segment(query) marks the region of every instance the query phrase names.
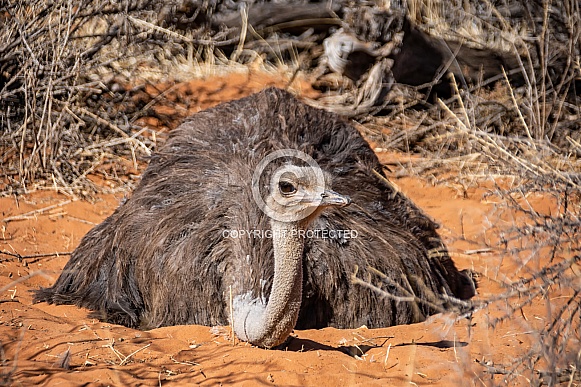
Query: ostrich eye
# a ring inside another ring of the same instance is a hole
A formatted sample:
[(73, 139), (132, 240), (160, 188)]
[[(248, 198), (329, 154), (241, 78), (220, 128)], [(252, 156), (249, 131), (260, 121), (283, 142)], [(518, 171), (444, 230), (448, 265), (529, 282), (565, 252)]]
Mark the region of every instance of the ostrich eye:
[(279, 188), (280, 192), (284, 195), (289, 195), (294, 194), (297, 190), (295, 186), (291, 183), (286, 181), (282, 181), (280, 182), (279, 183)]

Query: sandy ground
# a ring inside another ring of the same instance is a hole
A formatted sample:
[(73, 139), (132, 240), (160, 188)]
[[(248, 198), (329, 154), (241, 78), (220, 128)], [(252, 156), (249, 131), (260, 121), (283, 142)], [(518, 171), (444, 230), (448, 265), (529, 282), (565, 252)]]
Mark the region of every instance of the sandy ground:
[[(0, 344), (2, 382), (14, 385), (159, 385), (184, 384), (229, 385), (234, 383), (245, 385), (387, 386), (428, 385), (433, 386), (502, 384), (502, 375), (491, 378), (479, 362), (510, 364), (514, 356), (524, 353), (536, 337), (533, 331), (544, 324), (544, 304), (535, 305), (492, 330), (488, 324), (489, 319), (504, 312), (501, 307), (476, 312), (471, 320), (455, 321), (452, 315), (437, 315), (422, 323), (378, 329), (331, 329), (295, 331), (287, 350), (263, 350), (231, 339), (229, 327), (180, 326), (141, 331), (109, 324), (90, 318), (87, 310), (74, 307), (32, 304), (31, 290), (54, 283), (69, 255), (38, 257), (33, 255), (71, 252), (89, 229), (107, 217), (123, 199), (124, 193), (96, 195), (94, 202), (81, 201), (50, 190), (38, 190), (24, 196), (0, 198), (0, 250), (29, 257), (22, 260), (4, 254), (0, 255)], [(393, 178), (393, 182), (442, 226), (441, 232), (459, 268), (471, 268), (481, 273), (479, 296), (486, 297), (499, 291), (497, 281), (505, 273), (514, 273), (515, 262), (483, 250), (495, 236), (487, 235), (486, 226), (496, 213), (496, 203), (485, 196), (492, 185), (483, 184), (465, 191), (453, 186), (431, 185), (417, 177)], [(285, 85), (277, 76), (232, 76), (196, 81), (173, 88), (168, 95), (174, 96), (176, 104), (160, 107), (170, 114), (186, 115), (222, 101), (243, 96), (271, 84)], [(382, 162), (405, 162), (407, 155), (378, 153)], [(530, 199), (541, 208), (550, 208), (550, 202), (541, 197)], [(297, 84), (304, 94), (314, 93), (307, 87)], [(94, 177), (99, 184), (108, 184), (102, 177)], [(516, 382), (528, 385), (525, 377)], [(155, 118), (145, 122), (156, 126)]]

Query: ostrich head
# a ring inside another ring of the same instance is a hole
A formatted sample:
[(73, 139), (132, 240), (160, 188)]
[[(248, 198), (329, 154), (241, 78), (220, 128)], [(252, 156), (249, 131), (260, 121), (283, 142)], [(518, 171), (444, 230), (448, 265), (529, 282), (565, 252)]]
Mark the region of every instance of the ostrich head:
[(349, 197), (337, 193), (331, 190), (331, 178), (328, 173), (308, 167), (301, 167), (293, 165), (285, 165), (275, 170), (271, 177), (269, 194), (266, 200), (265, 212), (274, 222), (297, 222), (300, 228), (305, 228), (312, 220), (316, 218), (325, 207), (332, 206), (344, 206), (349, 205), (351, 201)]

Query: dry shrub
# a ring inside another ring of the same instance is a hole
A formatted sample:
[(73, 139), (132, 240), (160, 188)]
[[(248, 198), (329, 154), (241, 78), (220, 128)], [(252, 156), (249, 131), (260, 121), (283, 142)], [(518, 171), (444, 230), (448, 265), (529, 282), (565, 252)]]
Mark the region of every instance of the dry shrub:
[[(504, 290), (485, 302), (484, 308), (501, 308), (504, 312), (489, 321), (490, 328), (494, 330), (500, 324), (507, 323), (517, 316), (523, 316), (523, 332), (529, 332), (530, 347), (523, 346), (523, 353), (510, 364), (494, 364), (491, 359), (480, 359), (485, 372), (496, 376), (495, 380), (501, 384), (512, 384), (525, 378), (533, 385), (554, 385), (581, 381), (581, 315), (581, 197), (579, 189), (550, 175), (532, 177), (525, 171), (520, 171), (530, 176), (530, 181), (521, 187), (509, 189), (498, 189), (491, 194), (501, 199), (501, 204), (497, 209), (499, 213), (508, 212), (515, 214), (517, 218), (510, 227), (499, 226), (505, 222), (498, 222), (487, 231), (499, 237), (498, 243), (493, 247), (508, 260), (512, 260), (516, 270), (510, 273), (495, 273)], [(536, 195), (551, 199), (551, 210), (542, 209), (528, 199)]]
[[(494, 359), (477, 359), (483, 366), (483, 373), (492, 375), (491, 385), (509, 385), (526, 380), (532, 385), (552, 385), (580, 381), (581, 353), (581, 249), (581, 162), (576, 155), (577, 141), (570, 137), (568, 147), (558, 147), (546, 138), (537, 139), (526, 125), (532, 120), (530, 111), (513, 107), (510, 115), (503, 106), (501, 94), (510, 101), (510, 94), (517, 91), (504, 87), (485, 95), (494, 97), (491, 105), (477, 95), (464, 93), (463, 97), (447, 104), (440, 102), (434, 111), (405, 116), (406, 124), (412, 127), (398, 133), (390, 132), (385, 143), (392, 147), (396, 143), (422, 152), (425, 156), (412, 164), (402, 166), (398, 174), (430, 175), (441, 184), (452, 183), (466, 188), (483, 180), (499, 181), (498, 186), (488, 194), (495, 197), (497, 205), (486, 232), (492, 239), (485, 247), (516, 267), (516, 272), (498, 273), (494, 280), (501, 284), (502, 292), (476, 305), (476, 309), (505, 311), (488, 323), (493, 331), (499, 324), (513, 320), (515, 315), (524, 316), (526, 328), (530, 333), (532, 345), (527, 349), (523, 343), (523, 355), (510, 363), (494, 363)], [(527, 319), (533, 305), (544, 305), (546, 311), (541, 325)], [(550, 209), (537, 208), (534, 197), (541, 197), (550, 202)], [(424, 121), (414, 127), (410, 123), (411, 119)], [(563, 126), (571, 130), (576, 126), (569, 122)], [(430, 119), (436, 110), (440, 120)], [(527, 104), (525, 97), (521, 96), (522, 103)], [(505, 114), (495, 113), (496, 108)], [(514, 182), (507, 187), (506, 181)]]
[[(459, 95), (446, 102), (451, 108), (459, 107), (458, 98), (464, 99), (470, 125), (495, 134), (520, 137), (542, 142), (546, 140), (567, 152), (574, 152), (577, 156), (581, 154), (581, 135), (577, 129), (581, 124), (580, 105), (581, 69), (579, 63), (581, 56), (580, 24), (581, 20), (581, 8), (576, 0), (559, 1), (461, 1), (445, 2), (437, 0), (418, 0), (407, 2), (413, 17), (426, 31), (475, 47), (495, 47), (518, 54), (521, 69), (516, 69), (518, 81), (507, 85), (510, 74), (501, 74), (491, 79), (482, 79), (478, 85), (467, 85), (463, 79), (454, 80), (462, 87)], [(410, 133), (410, 147), (418, 146), (435, 150), (439, 145), (423, 140), (431, 133), (444, 134), (446, 125), (438, 126), (438, 122), (442, 120), (441, 107), (419, 97), (415, 104), (428, 108), (428, 115), (412, 114), (407, 124), (423, 129), (416, 145), (417, 133)], [(400, 118), (405, 108), (415, 101), (407, 99), (397, 104), (392, 102), (385, 112), (390, 120)], [(495, 94), (481, 87), (498, 82), (503, 84)], [(401, 140), (392, 144), (401, 147)], [(396, 139), (388, 138), (388, 144)], [(424, 128), (434, 125), (429, 131)]]
[[(503, 291), (477, 305), (477, 309), (505, 311), (489, 322), (491, 330), (522, 315), (532, 343), (528, 348), (524, 343), (522, 356), (509, 363), (494, 363), (492, 359), (478, 359), (490, 385), (512, 385), (518, 382), (533, 385), (578, 385), (581, 380), (581, 169), (580, 94), (581, 12), (578, 1), (530, 1), (508, 1), (470, 2), (413, 1), (408, 3), (414, 17), (428, 30), (461, 40), (476, 47), (486, 45), (500, 46), (519, 53), (521, 61), (522, 84), (511, 84), (504, 73), (496, 78), (494, 87), (482, 87), (491, 81), (483, 79), (481, 84), (456, 89), (456, 95), (445, 101), (415, 100), (425, 109), (409, 110), (410, 98), (386, 105), (386, 117), (376, 117), (367, 125), (370, 135), (383, 148), (419, 153), (423, 156), (401, 166), (397, 173), (431, 176), (434, 182), (455, 184), (466, 188), (483, 180), (499, 181), (497, 188), (490, 193), (498, 204), (486, 234), (493, 236), (488, 248), (517, 268), (515, 272), (496, 274)], [(529, 314), (532, 306), (542, 305), (546, 311), (540, 324)], [(539, 209), (532, 199), (535, 195), (551, 202), (550, 209)], [(505, 181), (515, 182), (508, 189)], [(452, 81), (462, 84), (462, 79)]]
[[(150, 113), (151, 102), (132, 98), (133, 88), (148, 79), (154, 81), (204, 63), (210, 65), (260, 61), (286, 63), (292, 68), (311, 71), (321, 57), (321, 44), (332, 26), (348, 23), (332, 17), (301, 20), (300, 35), (293, 35), (296, 29), (268, 25), (270, 6), (258, 7), (259, 13), (249, 13), (240, 1), (210, 2), (187, 0), (158, 4), (150, 0), (134, 2), (86, 1), (74, 5), (58, 0), (48, 5), (28, 0), (22, 0), (1, 6), (2, 18), (0, 58), (0, 143), (2, 154), (4, 192), (24, 191), (31, 186), (51, 185), (69, 193), (98, 190), (85, 176), (104, 162), (120, 156), (136, 161), (139, 156), (148, 154), (154, 145), (136, 120)], [(502, 89), (509, 92), (503, 97), (481, 91), (481, 86), (505, 78), (501, 73), (493, 80), (483, 79), (480, 85), (465, 85), (462, 79), (455, 80), (464, 87), (462, 93), (446, 103), (451, 109), (462, 108), (468, 113), (465, 124), (493, 135), (540, 143), (543, 149), (554, 145), (565, 153), (580, 154), (581, 142), (578, 93), (579, 75), (579, 6), (577, 1), (455, 1), (418, 0), (366, 3), (373, 15), (381, 15), (376, 10), (402, 9), (406, 3), (411, 17), (425, 30), (475, 46), (494, 46), (521, 54), (522, 87)], [(394, 85), (387, 97), (378, 83), (389, 81), (389, 76), (372, 73), (356, 92), (349, 94), (340, 88), (337, 95), (355, 95), (358, 119), (372, 127), (388, 122), (393, 131), (379, 135), (386, 148), (436, 152), (453, 157), (466, 156), (465, 143), (449, 133), (450, 119), (439, 106), (409, 87)], [(331, 8), (298, 2), (323, 15), (335, 13), (348, 16), (355, 9), (350, 1)], [(353, 111), (353, 102), (334, 98), (327, 107), (337, 111)], [(365, 105), (378, 97), (386, 97), (382, 104)], [(411, 106), (425, 107), (426, 111), (408, 110)], [(458, 106), (459, 99), (466, 101), (466, 107)]]
[(26, 0), (3, 3), (0, 10), (2, 21), (0, 29), (0, 124), (0, 150), (2, 169), (2, 193), (20, 192), (50, 186), (68, 194), (87, 194), (99, 190), (86, 177), (104, 163), (122, 158), (129, 159), (135, 164), (138, 156), (149, 154), (153, 144), (134, 121), (144, 112), (129, 99), (124, 86), (116, 81), (116, 75), (129, 74), (150, 58), (172, 47), (171, 43), (148, 32), (130, 20), (144, 20), (153, 16), (154, 1), (146, 0), (133, 2), (95, 1), (86, 0), (79, 3), (56, 0), (49, 3)]

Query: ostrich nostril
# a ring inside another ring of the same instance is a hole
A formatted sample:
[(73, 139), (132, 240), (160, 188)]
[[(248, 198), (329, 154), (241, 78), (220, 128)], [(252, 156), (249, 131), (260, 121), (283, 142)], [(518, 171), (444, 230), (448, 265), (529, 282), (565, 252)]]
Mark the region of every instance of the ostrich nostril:
[(321, 205), (331, 205), (344, 206), (350, 204), (351, 200), (349, 197), (330, 190), (326, 190), (321, 193)]

